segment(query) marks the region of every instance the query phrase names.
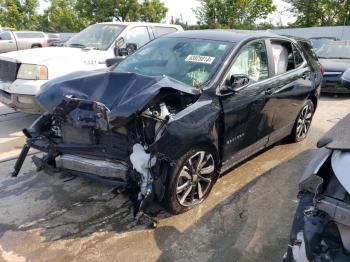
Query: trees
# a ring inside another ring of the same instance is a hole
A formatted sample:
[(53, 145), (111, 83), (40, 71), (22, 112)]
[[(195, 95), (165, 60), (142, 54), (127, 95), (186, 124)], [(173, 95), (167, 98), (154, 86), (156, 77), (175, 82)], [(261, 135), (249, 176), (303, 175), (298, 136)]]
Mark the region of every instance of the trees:
[(40, 30), (50, 32), (70, 32), (79, 31), (85, 27), (88, 23), (87, 19), (79, 18), (75, 9), (75, 1), (69, 0), (52, 0), (49, 8), (45, 10), (43, 15), (40, 18)]
[(293, 26), (301, 27), (322, 26), (326, 26), (343, 25), (346, 20), (348, 25), (350, 25), (350, 19), (345, 19), (349, 16), (350, 8), (350, 0), (321, 0), (317, 1), (311, 0), (284, 0), (292, 6), (291, 10), (297, 17), (297, 19)]
[(140, 16), (142, 21), (149, 22), (161, 22), (161, 20), (165, 17), (168, 10), (169, 9), (165, 7), (164, 3), (160, 2), (160, 0), (144, 0), (140, 8)]
[(258, 18), (263, 19), (269, 14), (276, 10), (272, 0), (253, 0), (249, 1), (243, 0), (199, 0), (200, 6), (193, 11), (196, 13), (197, 18), (201, 24), (208, 24), (210, 28), (227, 28), (246, 29), (250, 29), (254, 27), (255, 22)]
[(165, 6), (160, 0), (146, 0), (141, 4), (136, 0), (77, 0), (76, 6), (76, 10), (79, 14), (79, 15), (87, 20), (91, 23), (110, 21), (114, 19), (121, 21), (136, 21), (159, 22), (165, 17), (168, 9)]
[(38, 4), (38, 0), (26, 0), (22, 1), (18, 0), (0, 0), (0, 25), (4, 27), (10, 27), (20, 29), (26, 29), (33, 30), (37, 28), (39, 21), (39, 17), (37, 11)]
[(137, 0), (119, 0), (115, 1), (115, 17), (120, 21), (138, 21), (140, 18), (140, 5)]
[(115, 16), (116, 1), (114, 0), (77, 0), (75, 7), (76, 12), (78, 13), (79, 17), (86, 20), (90, 24), (99, 22), (112, 21)]

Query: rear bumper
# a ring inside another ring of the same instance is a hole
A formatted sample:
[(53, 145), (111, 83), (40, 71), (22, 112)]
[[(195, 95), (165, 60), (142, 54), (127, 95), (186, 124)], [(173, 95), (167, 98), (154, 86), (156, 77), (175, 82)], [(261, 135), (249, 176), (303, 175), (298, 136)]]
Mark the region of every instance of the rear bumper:
[(342, 81), (340, 77), (334, 77), (324, 76), (322, 85), (321, 92), (326, 93), (341, 93), (345, 94), (350, 93), (350, 86), (345, 84)]
[(0, 102), (17, 111), (34, 114), (41, 114), (45, 111), (36, 103), (35, 99), (35, 96), (30, 95), (26, 95), (12, 94), (2, 90), (0, 90)]

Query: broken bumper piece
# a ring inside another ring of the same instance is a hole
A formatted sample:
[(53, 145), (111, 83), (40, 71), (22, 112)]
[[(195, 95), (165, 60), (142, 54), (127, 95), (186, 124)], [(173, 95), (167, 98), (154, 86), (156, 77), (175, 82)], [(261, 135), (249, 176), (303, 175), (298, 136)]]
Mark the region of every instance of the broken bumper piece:
[(128, 169), (127, 163), (121, 162), (112, 162), (87, 158), (85, 157), (70, 155), (61, 155), (56, 157), (54, 166), (51, 159), (50, 161), (50, 156), (46, 155), (42, 159), (34, 155), (32, 159), (38, 170), (44, 170), (48, 172), (67, 172), (72, 175), (81, 177), (97, 181), (103, 184), (120, 188), (125, 188), (128, 184), (126, 180), (126, 176)]
[(101, 160), (90, 159), (83, 157), (72, 155), (62, 155), (56, 158), (56, 164), (57, 168), (62, 169), (81, 172), (99, 176), (106, 178), (119, 179), (125, 179), (126, 174), (128, 170), (127, 164), (123, 162), (112, 162)]

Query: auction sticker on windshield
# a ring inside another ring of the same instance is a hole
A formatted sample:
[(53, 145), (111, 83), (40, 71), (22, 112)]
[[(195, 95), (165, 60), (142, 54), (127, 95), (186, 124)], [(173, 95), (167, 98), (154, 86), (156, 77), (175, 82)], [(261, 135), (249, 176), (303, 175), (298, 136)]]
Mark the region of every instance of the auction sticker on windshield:
[(212, 64), (215, 59), (215, 57), (206, 56), (196, 55), (188, 55), (186, 59), (184, 60), (187, 62), (203, 63), (206, 64)]

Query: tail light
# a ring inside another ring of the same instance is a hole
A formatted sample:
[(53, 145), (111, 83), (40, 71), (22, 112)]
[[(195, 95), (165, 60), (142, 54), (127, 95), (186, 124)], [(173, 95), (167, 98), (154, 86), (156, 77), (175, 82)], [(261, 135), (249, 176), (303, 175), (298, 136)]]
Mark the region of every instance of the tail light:
[(320, 69), (322, 75), (325, 73), (325, 69), (321, 64)]
[(48, 38), (47, 43), (50, 47), (53, 43), (53, 40), (49, 39)]

